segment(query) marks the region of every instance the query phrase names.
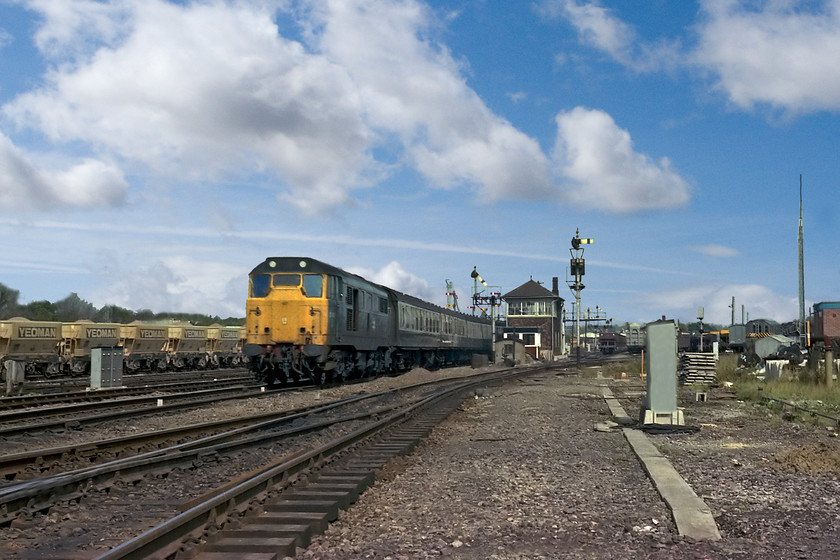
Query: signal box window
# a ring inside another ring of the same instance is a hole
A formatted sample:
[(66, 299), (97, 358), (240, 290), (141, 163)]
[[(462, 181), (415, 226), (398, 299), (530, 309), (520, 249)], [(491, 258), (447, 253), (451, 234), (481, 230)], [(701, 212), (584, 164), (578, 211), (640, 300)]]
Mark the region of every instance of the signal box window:
[(259, 298), (267, 296), (270, 289), (271, 281), (270, 275), (266, 274), (256, 274), (251, 277), (251, 296)]
[(306, 297), (315, 298), (320, 298), (323, 294), (323, 279), (321, 275), (311, 274), (305, 274), (303, 277), (303, 287)]

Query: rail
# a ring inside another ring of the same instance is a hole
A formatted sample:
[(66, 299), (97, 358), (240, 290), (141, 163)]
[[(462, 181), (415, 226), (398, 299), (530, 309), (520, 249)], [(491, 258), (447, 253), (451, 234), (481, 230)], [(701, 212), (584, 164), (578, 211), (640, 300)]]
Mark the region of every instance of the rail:
[(812, 416), (818, 416), (833, 421), (840, 428), (840, 418), (829, 415), (816, 411), (802, 407), (796, 404), (772, 397), (767, 396), (763, 396), (763, 399), (781, 404), (783, 411), (786, 406), (798, 411), (804, 412)]

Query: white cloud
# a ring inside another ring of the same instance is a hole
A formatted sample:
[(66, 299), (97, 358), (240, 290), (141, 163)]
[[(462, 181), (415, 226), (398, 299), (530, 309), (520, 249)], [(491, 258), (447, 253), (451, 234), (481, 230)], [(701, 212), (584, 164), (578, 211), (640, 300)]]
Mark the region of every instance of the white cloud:
[[(481, 201), (557, 198), (551, 163), (539, 143), (490, 110), (466, 83), (463, 67), (435, 37), (437, 21), (425, 5), (415, 0), (313, 0), (290, 7), (283, 1), (210, 0), (182, 5), (161, 0), (105, 4), (91, 0), (68, 0), (62, 3), (30, 0), (27, 5), (43, 17), (35, 39), (50, 67), (41, 86), (12, 100), (1, 109), (17, 125), (39, 130), (57, 145), (85, 146), (111, 161), (132, 166), (132, 175), (154, 175), (149, 183), (212, 187), (216, 181), (239, 181), (273, 185), (278, 199), (311, 213), (350, 202), (353, 190), (376, 183), (394, 165), (412, 166), (433, 188), (473, 188)], [(606, 113), (578, 110), (558, 116), (562, 174), (574, 183), (567, 200), (592, 208), (619, 211), (674, 207), (688, 200), (687, 187), (664, 159), (657, 163), (632, 151), (628, 133), (617, 128)], [(92, 159), (50, 178), (70, 186), (76, 201), (109, 200), (107, 184), (122, 176), (114, 164), (97, 164)], [(275, 20), (296, 18), (305, 40), (282, 37)], [(376, 162), (377, 148), (386, 147), (392, 161)], [(7, 189), (8, 200), (27, 199), (19, 189)], [(609, 156), (597, 170), (586, 166), (586, 162)], [(568, 127), (581, 123), (591, 127), (579, 133)], [(53, 196), (55, 204), (68, 203), (68, 198)], [(77, 192), (83, 182), (88, 191)]]
[(604, 50), (617, 58), (622, 58), (625, 52), (632, 44), (636, 37), (632, 27), (615, 17), (610, 10), (590, 2), (580, 2), (576, 0), (551, 0), (544, 2), (541, 6), (543, 13), (554, 16), (562, 15), (567, 18), (578, 30), (584, 40), (590, 44)]
[(120, 170), (116, 166), (92, 159), (87, 159), (65, 170), (43, 172), (50, 184), (54, 186), (56, 197), (60, 203), (67, 205), (76, 205), (90, 207), (104, 205), (116, 205), (121, 203), (128, 188)]
[(371, 126), (401, 139), (411, 164), (436, 186), (447, 188), (465, 184), (473, 186), (489, 199), (546, 197), (551, 191), (549, 164), (537, 142), (491, 112), (479, 97), (465, 83), (461, 68), (444, 46), (431, 40), (434, 24), (428, 11), (418, 2), (328, 0), (322, 13), (324, 31), (317, 37), (319, 49), (346, 68), (355, 83), (360, 84), (359, 93)]
[(35, 41), (52, 65), (42, 88), (23, 94), (4, 107), (5, 115), (18, 124), (38, 128), (56, 143), (80, 140), (99, 150), (183, 181), (204, 181), (266, 172), (280, 180), (279, 197), (311, 212), (348, 202), (350, 191), (380, 178), (384, 168), (370, 154), (382, 139), (401, 139), (406, 162), (438, 187), (471, 186), (490, 199), (548, 196), (551, 191), (549, 165), (537, 142), (491, 112), (463, 80), (461, 69), (443, 46), (425, 37), (434, 24), (428, 11), (417, 1), (317, 1), (306, 4), (299, 23), (308, 28), (311, 45), (280, 36), (273, 18), (284, 2), (212, 2), (178, 5), (160, 0), (106, 4), (85, 0), (58, 3), (30, 0), (29, 7), (40, 12), (44, 20)]
[(741, 322), (741, 306), (743, 305), (750, 319), (766, 318), (782, 322), (791, 321), (798, 317), (798, 299), (783, 296), (762, 285), (748, 284), (747, 285), (697, 286), (683, 289), (653, 293), (640, 297), (653, 316), (681, 317), (685, 321), (693, 321), (700, 306), (704, 307), (704, 322), (726, 325), (730, 324), (732, 317), (731, 301), (734, 295), (736, 304), (735, 315), (736, 324)]
[(722, 91), (732, 103), (744, 109), (751, 109), (757, 104), (763, 104), (795, 114), (824, 110), (835, 111), (840, 109), (840, 67), (835, 63), (840, 49), (840, 3), (835, 0), (816, 0), (812, 2), (793, 0), (701, 0), (701, 19), (695, 29), (698, 42), (691, 52), (685, 52), (678, 40), (663, 38), (653, 41), (642, 39), (633, 26), (621, 20), (612, 9), (603, 7), (596, 1), (572, 0), (544, 0), (540, 5), (540, 12), (548, 17), (563, 17), (577, 29), (582, 42), (604, 52), (622, 65), (639, 72), (666, 70), (682, 65), (694, 65), (708, 70), (717, 77), (716, 88)]
[(671, 68), (676, 65), (679, 59), (679, 43), (663, 39), (656, 42), (647, 42), (641, 41), (634, 27), (615, 16), (612, 10), (601, 6), (597, 3), (578, 0), (544, 0), (539, 7), (541, 14), (550, 17), (564, 17), (575, 27), (584, 43), (605, 52), (618, 62), (636, 71), (645, 72)]
[(701, 4), (705, 18), (698, 27), (699, 43), (694, 58), (696, 63), (710, 69), (719, 76), (718, 87), (739, 107), (750, 109), (756, 104), (765, 104), (794, 113), (840, 109), (840, 66), (837, 62), (840, 51), (840, 3), (835, 0), (821, 0), (805, 3), (792, 0), (778, 0), (748, 3), (734, 0), (704, 0)]
[(667, 158), (662, 158), (657, 162), (645, 155), (634, 151), (630, 134), (617, 126), (612, 117), (602, 111), (578, 107), (556, 117), (558, 132), (554, 153), (555, 162), (559, 172), (568, 182), (565, 188), (567, 199), (582, 206), (616, 212), (631, 212), (646, 209), (679, 207), (690, 200), (690, 186), (672, 169)]
[[(59, 50), (55, 46), (96, 43), (90, 53), (67, 50), (55, 56), (44, 87), (20, 96), (3, 109), (17, 124), (37, 127), (56, 143), (79, 140), (167, 176), (196, 181), (218, 179), (230, 174), (242, 176), (267, 171), (286, 183), (280, 193), (300, 195), (291, 199), (311, 210), (345, 201), (347, 190), (365, 183), (364, 174), (372, 164), (367, 154), (371, 136), (361, 117), (363, 110), (346, 71), (319, 54), (307, 53), (300, 43), (280, 37), (268, 2), (214, 2), (179, 5), (159, 0), (120, 3), (122, 9), (104, 10), (99, 2), (71, 1), (64, 10), (51, 3), (30, 5), (43, 11), (45, 22), (38, 39), (45, 56)], [(71, 64), (63, 63), (68, 54), (75, 54)]]
[(407, 271), (396, 261), (392, 261), (378, 271), (350, 266), (346, 270), (373, 282), (412, 296), (428, 301), (435, 301), (439, 299), (437, 292), (431, 289), (427, 281)]
[(0, 50), (13, 42), (14, 38), (6, 29), (0, 28)]
[(119, 169), (112, 164), (90, 159), (85, 159), (65, 169), (39, 169), (28, 156), (20, 151), (9, 138), (0, 132), (0, 208), (14, 209), (53, 208), (59, 206), (93, 207), (100, 206), (116, 206), (123, 202), (128, 186)]
[(689, 247), (691, 250), (708, 256), (720, 258), (727, 258), (736, 257), (739, 255), (739, 251), (733, 248), (716, 244), (708, 244), (706, 245)]
[(129, 264), (110, 261), (110, 268), (106, 272), (108, 287), (90, 298), (96, 306), (111, 304), (135, 310), (149, 309), (155, 312), (179, 312), (238, 317), (244, 316), (247, 287), (247, 271), (224, 263), (183, 256), (172, 256), (156, 260), (145, 266), (137, 266), (133, 261)]
[(34, 35), (35, 43), (40, 50), (51, 57), (71, 59), (75, 56), (92, 52), (102, 40), (111, 44), (129, 29), (131, 22), (131, 14), (133, 7), (131, 1), (104, 2), (97, 0), (67, 0), (60, 2), (49, 0), (23, 0), (23, 4), (43, 15), (41, 25)]

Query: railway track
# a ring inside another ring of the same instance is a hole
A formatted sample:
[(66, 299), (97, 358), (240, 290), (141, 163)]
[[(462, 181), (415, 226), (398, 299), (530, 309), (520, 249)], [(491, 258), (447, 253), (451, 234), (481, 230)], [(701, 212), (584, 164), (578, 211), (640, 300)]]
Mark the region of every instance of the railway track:
[[(148, 385), (212, 380), (218, 378), (229, 378), (234, 377), (253, 378), (253, 374), (245, 368), (220, 368), (214, 369), (167, 371), (163, 372), (126, 374), (121, 377), (123, 388), (142, 387)], [(75, 392), (90, 392), (90, 375), (75, 377), (37, 378), (27, 379), (20, 390), (20, 395), (29, 396), (48, 396), (53, 394), (58, 395)], [(0, 403), (17, 397), (8, 395), (4, 396), (0, 395)], [(93, 392), (106, 391), (109, 389), (98, 389)]]
[[(275, 411), (158, 430), (118, 437), (4, 455), (0, 455), (0, 474), (10, 487), (14, 481), (30, 479), (34, 476), (66, 476), (69, 471), (77, 469), (79, 464), (99, 465), (118, 456), (121, 461), (112, 461), (109, 467), (123, 471), (125, 463), (155, 455), (159, 449), (165, 453), (177, 452), (183, 456), (188, 449), (199, 448), (203, 449), (249, 432), (261, 432), (275, 427), (280, 424), (286, 424), (362, 401), (423, 388), (430, 384), (426, 382), (374, 393), (369, 393), (342, 399), (329, 403), (305, 406), (295, 409)], [(438, 381), (434, 385), (446, 383)]]
[(0, 437), (8, 437), (51, 430), (77, 429), (84, 425), (106, 422), (124, 418), (133, 418), (138, 416), (176, 411), (191, 407), (198, 407), (227, 400), (262, 397), (267, 394), (263, 386), (252, 383), (247, 385), (232, 385), (182, 392), (148, 395), (49, 407), (44, 407), (0, 413)]
[(12, 396), (0, 398), (0, 413), (43, 406), (102, 401), (154, 393), (174, 393), (185, 392), (210, 387), (224, 387), (251, 382), (250, 376), (235, 376), (233, 377), (219, 377), (181, 381), (156, 383), (92, 390), (87, 389), (57, 392), (33, 393), (17, 396)]
[[(276, 496), (280, 502), (294, 501), (296, 506), (310, 507), (304, 498), (323, 497), (347, 490), (345, 498), (338, 498), (328, 511), (337, 513), (337, 504), (346, 505), (369, 479), (370, 474), (348, 476), (345, 471), (356, 469), (368, 461), (368, 470), (374, 469), (372, 458), (350, 460), (390, 431), (431, 407), (436, 415), (457, 406), (466, 390), (524, 372), (520, 370), (475, 377), (420, 384), (389, 391), (364, 394), (297, 411), (256, 418), (222, 432), (221, 425), (188, 427), (187, 432), (162, 433), (162, 438), (184, 439), (208, 432), (218, 433), (101, 464), (10, 483), (0, 490), (0, 523), (14, 529), (37, 519), (72, 516), (81, 508), (96, 509), (112, 519), (124, 520), (139, 509), (158, 522), (153, 530), (120, 544), (105, 536), (96, 546), (115, 546), (101, 558), (131, 558), (166, 557), (204, 543), (218, 531), (225, 532), (244, 520), (246, 512), (267, 507), (276, 512), (275, 519), (290, 517), (278, 513), (291, 505), (260, 505)], [(197, 484), (189, 496), (171, 492), (146, 492), (153, 482), (196, 478), (198, 472), (208, 484)], [(103, 443), (93, 454), (120, 453), (119, 449), (136, 449), (145, 445), (141, 438), (151, 438), (147, 433), (134, 440)], [(382, 461), (392, 453), (407, 451), (411, 446), (391, 443), (372, 448)], [(224, 466), (242, 463), (252, 465), (236, 475)], [(321, 520), (292, 538), (293, 543), (300, 543)], [(301, 485), (317, 474), (322, 480), (304, 492)], [(102, 526), (103, 521), (89, 521), (85, 534)], [(70, 556), (74, 558), (91, 558), (90, 550)], [(40, 455), (60, 457), (62, 452), (55, 450)], [(37, 459), (29, 465), (47, 465), (45, 458)], [(75, 547), (78, 543), (71, 538), (66, 543)], [(138, 530), (137, 519), (129, 529)]]

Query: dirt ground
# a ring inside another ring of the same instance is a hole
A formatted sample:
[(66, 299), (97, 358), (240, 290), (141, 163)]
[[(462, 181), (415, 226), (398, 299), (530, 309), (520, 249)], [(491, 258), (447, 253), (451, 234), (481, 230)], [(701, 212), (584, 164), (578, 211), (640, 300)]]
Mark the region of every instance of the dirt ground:
[(724, 392), (711, 392), (706, 402), (696, 402), (691, 391), (680, 395), (689, 431), (648, 436), (711, 509), (723, 539), (715, 542), (696, 542), (678, 534), (669, 511), (639, 465), (620, 430), (595, 431), (595, 424), (611, 419), (600, 390), (608, 385), (631, 417), (639, 411), (643, 392), (639, 380), (600, 379), (590, 372), (585, 376), (543, 375), (515, 381), (469, 400), (408, 457), (393, 463), (351, 509), (296, 557), (300, 560), (449, 558), (456, 559), (654, 559), (832, 559), (840, 557), (840, 491), (840, 441), (835, 430), (799, 421), (783, 421), (778, 413), (739, 402)]

